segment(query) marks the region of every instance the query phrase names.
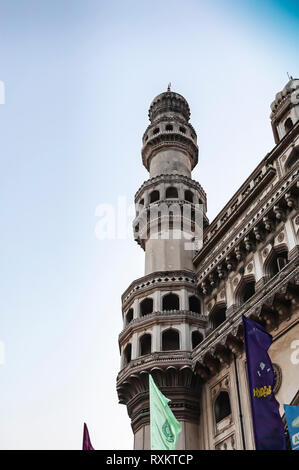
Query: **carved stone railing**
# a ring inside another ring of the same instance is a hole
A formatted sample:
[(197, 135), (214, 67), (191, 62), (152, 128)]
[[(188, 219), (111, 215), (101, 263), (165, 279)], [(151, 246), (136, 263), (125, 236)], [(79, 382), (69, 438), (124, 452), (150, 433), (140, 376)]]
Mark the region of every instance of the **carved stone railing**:
[(167, 311), (158, 311), (150, 313), (138, 318), (133, 319), (126, 325), (122, 331), (119, 336), (119, 340), (121, 341), (125, 335), (129, 333), (137, 327), (142, 326), (147, 323), (152, 322), (157, 323), (164, 320), (167, 321), (171, 318), (171, 321), (179, 320), (180, 322), (187, 319), (191, 320), (195, 320), (201, 323), (201, 327), (203, 328), (206, 326), (207, 320), (205, 316), (201, 314), (188, 310), (171, 310)]
[(174, 350), (172, 351), (168, 351), (154, 352), (150, 354), (143, 356), (133, 360), (128, 364), (119, 372), (117, 380), (119, 382), (124, 380), (125, 378), (133, 373), (137, 373), (144, 370), (144, 369), (149, 370), (154, 367), (168, 367), (171, 365), (173, 366), (188, 365), (191, 367), (192, 363), (191, 358), (191, 351)]

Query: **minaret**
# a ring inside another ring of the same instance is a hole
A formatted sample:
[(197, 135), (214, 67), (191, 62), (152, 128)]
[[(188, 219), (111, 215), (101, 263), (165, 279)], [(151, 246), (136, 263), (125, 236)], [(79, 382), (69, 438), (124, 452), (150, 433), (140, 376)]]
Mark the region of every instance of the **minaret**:
[(189, 105), (183, 96), (170, 90), (170, 85), (167, 91), (158, 95), (150, 105), (149, 114), (150, 124), (143, 135), (142, 161), (149, 173), (150, 179), (144, 182), (135, 195), (136, 217), (133, 223), (135, 239), (145, 251), (145, 275), (131, 283), (122, 296), (122, 304), (124, 327), (119, 337), (121, 357), (121, 368), (117, 380), (117, 389), (120, 403), (126, 404), (134, 435), (134, 449), (150, 449), (148, 379), (148, 373), (152, 374), (157, 385), (166, 396), (171, 399), (171, 408), (182, 426), (177, 449), (199, 449), (198, 435), (200, 418), (200, 399), (201, 385), (200, 378), (193, 373), (191, 358), (192, 349), (201, 342), (205, 334), (206, 321), (201, 314), (201, 302), (197, 295), (192, 259), (201, 240), (203, 227), (209, 223), (206, 217), (206, 196), (201, 186), (191, 178), (191, 172), (198, 160), (197, 134), (189, 122), (190, 114)]

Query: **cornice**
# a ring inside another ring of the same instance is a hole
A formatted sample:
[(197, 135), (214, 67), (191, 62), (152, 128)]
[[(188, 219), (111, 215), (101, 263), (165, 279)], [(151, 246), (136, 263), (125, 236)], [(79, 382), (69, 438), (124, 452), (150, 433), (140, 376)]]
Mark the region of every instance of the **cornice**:
[(129, 286), (124, 292), (121, 297), (123, 309), (127, 309), (128, 304), (131, 300), (133, 295), (150, 290), (154, 287), (154, 289), (166, 287), (172, 287), (177, 286), (178, 288), (183, 287), (188, 287), (195, 288), (195, 273), (191, 271), (183, 270), (179, 270), (177, 271), (157, 271), (146, 275), (133, 281)]
[(149, 189), (156, 186), (157, 184), (164, 183), (174, 183), (174, 182), (186, 184), (186, 186), (190, 187), (195, 190), (199, 192), (202, 197), (203, 195), (206, 200), (206, 194), (201, 185), (196, 181), (186, 176), (177, 174), (161, 174), (154, 177), (144, 182), (141, 186), (137, 191), (135, 195), (135, 202), (138, 202), (138, 200), (146, 189)]
[[(276, 170), (272, 165), (274, 159), (284, 151), (294, 140), (299, 133), (299, 121), (292, 129), (264, 158), (236, 192), (220, 212), (214, 219), (207, 228), (204, 233), (204, 245), (201, 251), (195, 255), (193, 261), (196, 266), (203, 253), (211, 249), (210, 245), (210, 241), (214, 240), (215, 235), (208, 239), (207, 238), (208, 234), (217, 228), (222, 218), (227, 226), (231, 225), (245, 207), (250, 203), (254, 196), (259, 192), (261, 187), (269, 183), (269, 179), (265, 179), (265, 176), (269, 174), (272, 170), (272, 179), (274, 178)], [(290, 175), (286, 175), (283, 179), (282, 178), (271, 192), (274, 193), (278, 185)], [(255, 180), (261, 185), (256, 189)], [(254, 193), (250, 189), (250, 185), (252, 190), (254, 189)]]

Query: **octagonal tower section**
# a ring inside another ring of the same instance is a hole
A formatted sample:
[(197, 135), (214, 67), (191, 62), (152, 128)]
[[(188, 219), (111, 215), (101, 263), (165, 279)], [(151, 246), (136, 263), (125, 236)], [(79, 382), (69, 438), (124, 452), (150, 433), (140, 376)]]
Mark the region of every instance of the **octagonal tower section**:
[(198, 161), (197, 135), (189, 121), (190, 115), (189, 105), (183, 96), (168, 90), (156, 97), (150, 105), (149, 114), (150, 124), (143, 135), (142, 160), (151, 177), (140, 187), (135, 196), (136, 216), (133, 224), (134, 238), (145, 251), (145, 275), (132, 282), (122, 297), (123, 329), (119, 337), (121, 357), (121, 368), (117, 380), (117, 390), (120, 403), (126, 404), (134, 435), (134, 449), (150, 449), (148, 374), (152, 375), (158, 387), (171, 401), (170, 406), (182, 426), (177, 449), (199, 449), (198, 435), (200, 416), (200, 378), (192, 372), (191, 351), (201, 342), (205, 334), (205, 320), (201, 313), (201, 303), (197, 294), (192, 261), (195, 251), (200, 248), (203, 228), (208, 222), (206, 215), (206, 195), (200, 184), (191, 179), (191, 172)]

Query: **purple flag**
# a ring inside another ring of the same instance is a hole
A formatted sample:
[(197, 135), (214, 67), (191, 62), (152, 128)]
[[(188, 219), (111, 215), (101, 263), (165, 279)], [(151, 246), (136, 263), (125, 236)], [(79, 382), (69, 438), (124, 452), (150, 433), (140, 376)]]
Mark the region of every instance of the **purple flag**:
[(273, 393), (274, 379), (274, 372), (271, 360), (267, 352), (272, 342), (272, 336), (259, 324), (248, 318), (243, 315), (244, 336), (246, 353), (251, 405), (256, 450), (286, 450), (286, 445), (284, 427), (279, 411), (279, 405)]
[(94, 450), (93, 446), (92, 445), (90, 440), (89, 433), (86, 423), (84, 423), (83, 439), (83, 443), (82, 450)]

